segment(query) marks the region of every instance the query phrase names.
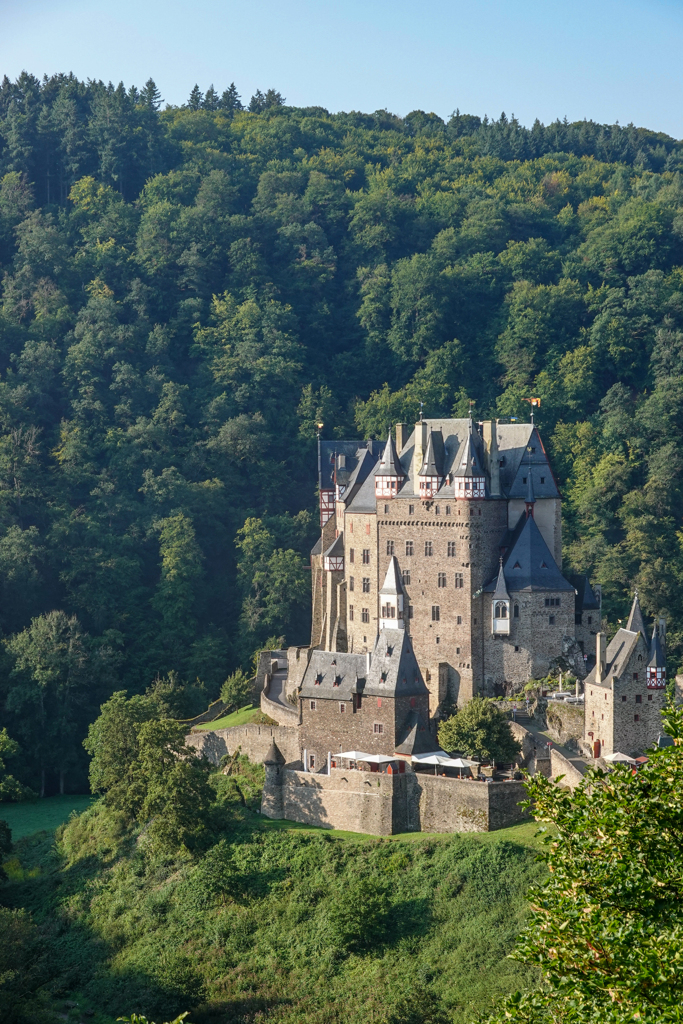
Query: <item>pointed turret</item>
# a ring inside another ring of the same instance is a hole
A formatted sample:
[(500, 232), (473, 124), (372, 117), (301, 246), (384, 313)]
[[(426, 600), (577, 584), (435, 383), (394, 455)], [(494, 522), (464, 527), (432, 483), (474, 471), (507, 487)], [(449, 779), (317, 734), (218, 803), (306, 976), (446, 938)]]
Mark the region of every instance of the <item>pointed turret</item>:
[(376, 497), (395, 497), (405, 477), (390, 430), (382, 457), (375, 473), (375, 491)]
[(483, 461), (480, 457), (473, 430), (471, 419), (468, 431), (460, 456), (458, 465), (454, 473), (455, 481), (455, 498), (485, 498), (485, 469)]
[(650, 658), (647, 668), (647, 683), (648, 689), (664, 689), (666, 685), (666, 660), (660, 637), (659, 626), (656, 624), (653, 628), (650, 650)]
[(392, 556), (389, 563), (383, 586), (380, 591), (381, 613), (380, 628), (404, 629), (404, 593), (397, 558)]
[(640, 632), (647, 643), (647, 631), (638, 596), (637, 589), (634, 594), (634, 598), (626, 629), (632, 632)]
[(500, 557), (499, 572), (495, 590), (492, 599), (492, 632), (495, 634), (510, 634), (510, 599), (507, 588), (503, 567), (503, 558)]
[(428, 434), (427, 444), (419, 471), (419, 487), (420, 497), (428, 499), (434, 497), (438, 491), (442, 481), (442, 470), (439, 464), (440, 460), (438, 455), (434, 432), (430, 430)]

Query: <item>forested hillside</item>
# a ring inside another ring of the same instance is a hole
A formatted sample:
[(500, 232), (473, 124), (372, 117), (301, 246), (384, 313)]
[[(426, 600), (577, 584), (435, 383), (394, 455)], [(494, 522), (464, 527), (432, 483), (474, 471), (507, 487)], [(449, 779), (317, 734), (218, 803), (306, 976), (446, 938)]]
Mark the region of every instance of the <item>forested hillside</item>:
[(118, 686), (141, 692), (158, 676), (180, 716), (218, 693), (222, 680), (270, 636), (307, 641), (308, 550), (315, 537), (315, 422), (323, 421), (325, 436), (382, 436), (396, 419), (414, 419), (422, 400), (426, 414), (463, 414), (474, 399), (476, 416), (528, 416), (527, 396), (542, 398), (538, 419), (565, 496), (565, 564), (603, 583), (608, 615), (614, 620), (627, 610), (628, 590), (637, 583), (646, 610), (671, 616), (671, 656), (679, 657), (683, 566), (680, 481), (683, 452), (683, 144), (647, 130), (585, 123), (524, 127), (504, 116), (493, 122), (456, 112), (447, 123), (432, 114), (342, 113), (287, 107), (278, 92), (257, 93), (244, 110), (236, 90), (193, 92), (186, 107), (163, 109), (153, 81), (140, 91), (62, 76), (43, 81), (25, 75), (0, 87), (0, 260), (4, 277), (0, 318), (0, 625), (4, 640), (0, 682), (2, 721), (22, 747), (26, 783), (75, 786), (84, 783), (81, 741), (101, 702)]

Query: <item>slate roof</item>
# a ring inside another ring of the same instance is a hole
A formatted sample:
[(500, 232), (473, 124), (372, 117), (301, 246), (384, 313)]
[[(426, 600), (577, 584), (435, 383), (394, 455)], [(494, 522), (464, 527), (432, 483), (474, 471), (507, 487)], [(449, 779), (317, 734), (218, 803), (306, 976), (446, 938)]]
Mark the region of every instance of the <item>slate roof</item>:
[(366, 655), (313, 650), (303, 678), (301, 688), (301, 696), (308, 698), (351, 700), (354, 693), (363, 692), (362, 687), (366, 673)]
[(346, 505), (346, 511), (358, 513), (376, 513), (377, 510), (375, 492), (375, 472), (371, 471), (352, 496), (350, 500)]
[(575, 589), (576, 593), (575, 606), (576, 613), (579, 614), (585, 611), (599, 610), (600, 606), (599, 602), (592, 588), (588, 577), (584, 575), (568, 575), (566, 577)]
[(407, 636), (404, 630), (382, 629), (377, 638), (371, 658), (370, 670), (367, 674), (363, 691), (363, 695), (396, 697), (407, 695), (427, 694), (429, 692), (422, 677), (414, 652), (411, 638)]
[[(574, 588), (562, 575), (533, 517), (522, 515), (511, 537), (507, 535), (508, 545), (503, 561), (504, 577), (509, 593), (522, 591), (541, 590), (568, 592), (574, 593)], [(487, 593), (494, 592), (497, 584), (497, 578), (488, 583), (482, 590)]]
[(637, 644), (641, 633), (620, 628), (610, 642), (606, 652), (606, 666), (602, 684), (596, 684), (596, 667), (592, 668), (588, 674), (584, 683), (584, 690), (586, 684), (600, 685), (607, 685), (613, 676), (620, 678)]
[(404, 593), (398, 563), (396, 556), (392, 556), (389, 563), (385, 577), (384, 583), (380, 591), (380, 595), (398, 595)]
[(397, 735), (402, 738), (395, 744), (395, 752), (410, 756), (430, 752), (434, 747), (434, 737), (430, 730), (429, 725), (417, 711), (413, 710), (409, 714), (405, 722), (397, 730)]
[(630, 631), (635, 632), (640, 632), (647, 641), (647, 630), (636, 590), (630, 613), (626, 628)]
[(650, 650), (650, 658), (648, 663), (648, 667), (655, 668), (659, 667), (663, 668), (666, 664), (666, 660), (660, 639), (658, 627), (654, 626)]
[(322, 536), (320, 536), (314, 545), (311, 550), (311, 556), (320, 555), (322, 552)]
[(427, 445), (424, 454), (422, 465), (419, 471), (419, 476), (442, 477), (443, 456), (444, 452), (443, 443), (443, 438), (440, 432), (433, 431), (429, 431), (428, 436)]
[(503, 567), (503, 560), (501, 559), (498, 576), (495, 589), (493, 595), (493, 600), (509, 600), (509, 596), (506, 585)]
[(470, 426), (466, 437), (459, 451), (457, 463), (454, 469), (453, 475), (459, 477), (479, 477), (485, 474), (485, 464), (483, 456), (483, 452), (478, 451), (479, 447), (476, 442), (476, 438)]
[(343, 532), (340, 532), (328, 549), (324, 552), (324, 557), (344, 557), (344, 551)]
[(274, 740), (273, 740), (266, 757), (264, 760), (264, 764), (285, 764), (285, 759)]
[(390, 431), (380, 462), (375, 475), (386, 476), (400, 477), (404, 475), (402, 467), (397, 454), (395, 444)]

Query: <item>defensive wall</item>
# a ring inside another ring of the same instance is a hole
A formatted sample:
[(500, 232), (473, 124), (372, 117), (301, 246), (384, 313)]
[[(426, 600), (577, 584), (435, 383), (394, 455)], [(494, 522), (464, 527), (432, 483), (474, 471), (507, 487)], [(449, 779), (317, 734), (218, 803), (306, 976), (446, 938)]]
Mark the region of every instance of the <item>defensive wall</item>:
[(233, 754), (238, 749), (256, 763), (263, 763), (274, 740), (287, 763), (300, 764), (299, 731), (297, 727), (270, 726), (251, 724), (222, 729), (193, 731), (186, 736), (186, 743), (208, 758), (213, 764), (218, 765), (225, 754)]
[(367, 834), (386, 835), (408, 832), (484, 832), (506, 827), (528, 819), (528, 813), (519, 805), (527, 796), (523, 782), (506, 782), (484, 783), (408, 772), (392, 774), (354, 770), (332, 769), (329, 775), (267, 766), (262, 812), (272, 818), (280, 817), (307, 824)]

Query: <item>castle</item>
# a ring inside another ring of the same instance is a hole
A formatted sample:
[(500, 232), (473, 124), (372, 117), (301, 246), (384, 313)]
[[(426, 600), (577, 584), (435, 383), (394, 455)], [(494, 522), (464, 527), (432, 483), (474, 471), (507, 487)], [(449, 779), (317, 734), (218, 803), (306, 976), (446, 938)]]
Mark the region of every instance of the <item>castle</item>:
[(447, 704), (461, 706), (475, 695), (500, 696), (561, 663), (583, 677), (593, 658), (594, 637), (600, 630), (600, 590), (586, 579), (570, 580), (561, 573), (561, 499), (541, 438), (534, 424), (475, 423), (470, 419), (419, 420), (412, 430), (400, 422), (385, 444), (319, 441), (319, 472), (321, 536), (312, 553), (313, 624), (311, 645), (326, 651), (360, 653), (372, 650), (376, 637), (386, 627), (403, 630), (410, 636), (429, 694), (432, 718)]
[[(499, 828), (523, 819), (524, 786), (518, 775), (485, 787), (457, 778), (425, 774), (419, 760), (438, 752), (438, 719), (478, 695), (492, 697), (519, 692), (528, 680), (542, 678), (554, 667), (570, 669), (584, 685), (584, 704), (564, 705), (574, 718), (570, 739), (585, 758), (641, 753), (660, 739), (666, 680), (664, 619), (655, 622), (650, 641), (637, 594), (627, 623), (607, 646), (601, 619), (601, 591), (585, 577), (564, 576), (561, 569), (561, 498), (535, 424), (474, 423), (471, 419), (421, 420), (410, 430), (400, 422), (384, 444), (318, 440), (321, 535), (311, 554), (313, 609), (311, 647), (262, 653), (257, 683), (262, 684), (261, 709), (279, 724), (274, 727), (251, 726), (222, 730), (225, 737), (191, 734), (189, 740), (215, 759), (238, 748), (266, 764), (262, 811), (269, 816), (377, 834), (416, 830), (457, 831)], [(573, 786), (586, 768), (538, 750), (540, 737), (515, 723), (528, 769), (575, 776)]]

